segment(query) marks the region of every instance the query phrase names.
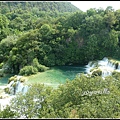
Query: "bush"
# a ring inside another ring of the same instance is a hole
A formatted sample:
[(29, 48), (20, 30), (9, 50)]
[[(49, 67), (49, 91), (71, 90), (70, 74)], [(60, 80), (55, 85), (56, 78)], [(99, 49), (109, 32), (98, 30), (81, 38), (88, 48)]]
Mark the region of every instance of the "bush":
[(112, 77), (118, 80), (120, 80), (120, 72), (115, 71), (112, 73)]
[(49, 68), (43, 65), (39, 64), (39, 66), (37, 66), (37, 68), (39, 72), (43, 72), (49, 69)]
[(27, 66), (23, 67), (20, 71), (19, 74), (22, 75), (28, 76), (29, 75), (36, 74), (38, 72), (37, 68), (36, 68), (32, 66)]
[(39, 64), (38, 59), (36, 58), (34, 59), (33, 60), (33, 64), (32, 65), (36, 68), (38, 68), (36, 69), (40, 72), (43, 72), (49, 69), (49, 68), (43, 65)]

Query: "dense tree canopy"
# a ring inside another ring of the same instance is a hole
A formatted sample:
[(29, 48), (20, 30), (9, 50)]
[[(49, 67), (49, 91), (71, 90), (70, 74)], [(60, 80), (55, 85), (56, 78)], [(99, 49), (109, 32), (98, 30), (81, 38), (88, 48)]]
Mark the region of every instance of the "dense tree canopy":
[[(57, 2), (41, 2), (37, 3), (31, 2), (1, 2), (1, 6), (5, 6), (4, 11), (2, 8), (0, 16), (2, 20), (1, 25), (1, 30), (0, 55), (0, 59), (1, 63), (4, 63), (3, 67), (7, 65), (9, 68), (8, 72), (12, 71), (14, 73), (19, 73), (21, 68), (31, 65), (34, 58), (37, 58), (39, 63), (48, 66), (72, 64), (87, 64), (91, 60), (101, 59), (105, 56), (119, 58), (119, 41), (120, 37), (119, 26), (119, 10), (115, 11), (109, 5), (106, 10), (100, 9), (90, 9), (85, 12), (79, 10), (73, 6), (69, 3)], [(11, 36), (16, 36), (17, 40), (16, 38), (14, 42), (14, 37)], [(70, 7), (64, 7), (68, 5)], [(42, 9), (46, 6), (44, 10)], [(70, 8), (72, 11), (71, 13)], [(65, 6), (60, 6), (63, 5)], [(58, 7), (59, 4), (59, 9)]]

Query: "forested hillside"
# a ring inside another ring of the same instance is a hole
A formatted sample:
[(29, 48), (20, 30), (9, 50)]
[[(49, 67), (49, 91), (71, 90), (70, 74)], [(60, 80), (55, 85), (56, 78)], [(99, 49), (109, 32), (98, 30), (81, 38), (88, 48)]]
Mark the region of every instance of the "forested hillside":
[(33, 2), (29, 1), (23, 1), (19, 2), (15, 1), (13, 2), (1, 2), (0, 6), (1, 8), (1, 13), (3, 13), (3, 14), (8, 12), (12, 12), (13, 10), (13, 12), (17, 9), (19, 9), (33, 11), (37, 10), (38, 12), (40, 11), (53, 12), (57, 11), (55, 12), (74, 12), (80, 9), (76, 7), (69, 2), (60, 1), (59, 3), (59, 1), (57, 2), (51, 1), (53, 2), (39, 1), (35, 1), (37, 2), (31, 1)]
[(48, 67), (58, 65), (78, 65), (87, 64), (91, 60), (101, 59), (105, 56), (108, 57), (119, 58), (120, 54), (119, 53), (120, 49), (119, 47), (120, 43), (119, 42), (120, 34), (119, 29), (120, 31), (120, 10), (114, 11), (109, 5), (106, 10), (100, 9), (90, 9), (85, 12), (80, 10), (68, 2), (1, 2), (0, 18), (1, 20), (0, 25), (1, 29), (0, 36), (0, 66), (4, 72), (20, 73), (20, 70), (24, 68), (25, 72), (27, 68), (32, 69), (34, 62), (34, 58), (40, 64)]

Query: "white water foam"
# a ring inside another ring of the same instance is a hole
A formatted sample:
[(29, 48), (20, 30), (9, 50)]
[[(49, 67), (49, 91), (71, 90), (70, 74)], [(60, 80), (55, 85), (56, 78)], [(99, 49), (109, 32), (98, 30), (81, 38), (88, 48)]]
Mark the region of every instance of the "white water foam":
[(98, 67), (98, 70), (99, 68), (102, 72), (102, 77), (106, 77), (107, 76), (112, 75), (112, 73), (114, 70), (118, 72), (120, 72), (120, 64), (118, 64), (118, 68), (116, 69), (115, 63), (112, 62), (107, 58), (106, 57), (104, 58), (103, 59), (98, 61), (96, 65), (96, 63), (89, 62), (87, 66), (86, 64), (86, 73), (88, 74), (92, 74), (92, 72), (90, 70), (96, 67)]

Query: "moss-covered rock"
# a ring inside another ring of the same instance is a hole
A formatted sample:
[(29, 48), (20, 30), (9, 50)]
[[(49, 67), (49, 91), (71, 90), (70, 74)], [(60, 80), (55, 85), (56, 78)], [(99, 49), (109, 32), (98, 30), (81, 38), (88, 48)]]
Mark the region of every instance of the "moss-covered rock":
[(12, 81), (16, 82), (17, 80), (17, 76), (16, 75), (11, 77), (8, 79), (8, 84)]
[(92, 72), (96, 70), (97, 69), (99, 68), (97, 67), (95, 67), (91, 69), (90, 72)]
[(21, 82), (25, 82), (27, 79), (24, 77), (22, 77), (18, 80)]
[(17, 84), (16, 83), (15, 81), (12, 85), (13, 88), (15, 88)]
[(120, 61), (113, 59), (108, 60), (114, 65), (115, 65), (115, 69), (118, 69), (118, 67), (120, 63)]
[(99, 69), (97, 69), (92, 72), (92, 77), (97, 76), (101, 76), (102, 75), (102, 71)]
[(89, 66), (93, 66), (94, 64), (94, 67), (98, 67), (98, 61), (90, 61), (89, 64)]
[(10, 90), (9, 87), (5, 87), (7, 88), (4, 88), (5, 93), (6, 93), (10, 94)]

